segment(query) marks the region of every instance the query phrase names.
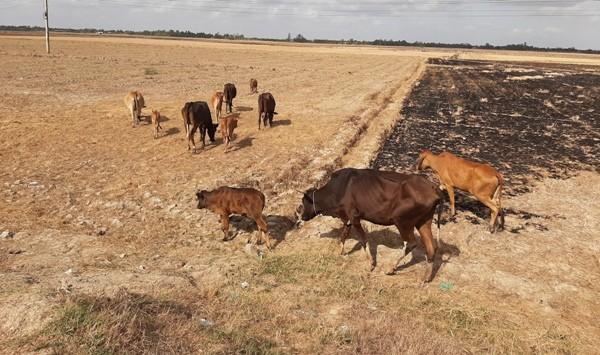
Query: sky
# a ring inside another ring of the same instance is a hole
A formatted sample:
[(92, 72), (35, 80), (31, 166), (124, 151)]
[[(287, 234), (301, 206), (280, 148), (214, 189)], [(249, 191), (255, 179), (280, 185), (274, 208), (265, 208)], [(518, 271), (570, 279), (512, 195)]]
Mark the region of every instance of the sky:
[[(526, 42), (530, 45), (545, 47), (575, 47), (579, 49), (600, 49), (600, 0), (465, 0), (377, 0), (371, 1), (349, 0), (291, 0), (285, 1), (263, 0), (49, 0), (50, 26), (64, 28), (93, 28), (135, 30), (169, 29), (202, 32), (236, 33), (251, 37), (286, 38), (289, 32), (294, 36), (299, 33), (310, 39), (352, 39), (363, 40), (388, 39), (414, 41), (505, 45)], [(43, 0), (0, 0), (0, 25), (43, 25)]]

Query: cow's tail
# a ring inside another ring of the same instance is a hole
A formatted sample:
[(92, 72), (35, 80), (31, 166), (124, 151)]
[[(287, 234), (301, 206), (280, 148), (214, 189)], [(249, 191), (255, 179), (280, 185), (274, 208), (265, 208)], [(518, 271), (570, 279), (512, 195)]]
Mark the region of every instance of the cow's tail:
[(504, 214), (501, 201), (502, 193), (504, 182), (502, 175), (500, 173), (496, 173), (496, 177), (498, 181), (498, 185), (493, 195), (493, 201), (494, 199), (496, 203), (497, 201), (499, 211), (498, 212), (498, 216), (500, 219), (500, 226), (501, 230), (504, 230)]
[(436, 191), (439, 197), (438, 202), (436, 207), (437, 219), (437, 227), (436, 240), (439, 245), (440, 240), (441, 228), (441, 217), (444, 203), (445, 199), (445, 195), (441, 189), (436, 187)]
[[(188, 116), (188, 108), (187, 104), (183, 107), (181, 112), (184, 125), (184, 131), (186, 132), (186, 136), (190, 135), (189, 134), (188, 129), (189, 129)], [(189, 140), (189, 137), (188, 138)]]

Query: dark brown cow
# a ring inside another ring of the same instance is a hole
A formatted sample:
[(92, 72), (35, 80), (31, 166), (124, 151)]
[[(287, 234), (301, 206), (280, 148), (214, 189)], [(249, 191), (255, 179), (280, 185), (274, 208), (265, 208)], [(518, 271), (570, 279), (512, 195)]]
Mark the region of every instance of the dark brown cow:
[(198, 128), (199, 128), (203, 149), (205, 146), (205, 139), (207, 131), (211, 142), (215, 142), (215, 134), (218, 124), (213, 124), (210, 110), (207, 103), (203, 101), (198, 101), (196, 102), (189, 102), (185, 104), (181, 111), (188, 144), (188, 150), (190, 150), (190, 141), (192, 144), (194, 153), (196, 148), (193, 136)]
[(258, 84), (256, 79), (252, 78), (249, 82), (250, 89), (250, 93), (253, 94), (257, 93), (258, 92), (257, 87)]
[[(206, 208), (220, 216), (224, 236), (223, 241), (229, 240), (229, 216), (232, 214), (239, 214), (251, 218), (256, 222), (261, 239), (265, 242), (267, 248), (271, 249), (271, 245), (266, 220), (262, 213), (265, 205), (265, 198), (264, 194), (257, 190), (250, 188), (243, 188), (221, 187), (212, 191), (201, 190), (196, 193), (198, 203), (197, 208), (202, 209)], [(247, 243), (251, 243), (252, 235), (247, 239)]]
[[(404, 253), (388, 274), (393, 274), (404, 257), (414, 249), (416, 242), (413, 230), (417, 228), (425, 247), (428, 261), (433, 262), (437, 247), (432, 235), (431, 226), (436, 207), (440, 205), (442, 194), (434, 184), (422, 176), (375, 170), (346, 168), (334, 172), (326, 185), (319, 189), (311, 189), (306, 192), (297, 211), (301, 216), (302, 220), (307, 221), (318, 215), (324, 215), (340, 218), (344, 224), (340, 251), (343, 255), (344, 243), (350, 232), (351, 226), (355, 227), (364, 250), (371, 263), (371, 271), (375, 266), (375, 262), (368, 251), (366, 234), (361, 225), (361, 220), (366, 220), (375, 224), (387, 226), (396, 225), (402, 238), (406, 243)], [(427, 283), (434, 277), (434, 270), (432, 266), (426, 278)], [(439, 230), (439, 215), (441, 211), (438, 211), (438, 232)]]
[(233, 105), (233, 100), (236, 96), (237, 92), (235, 85), (231, 83), (228, 83), (224, 85), (223, 95), (224, 93), (224, 99), (226, 103), (226, 113), (232, 113)]
[(263, 93), (259, 95), (258, 100), (258, 112), (259, 116), (258, 121), (258, 125), (259, 131), (261, 128), (261, 119), (263, 122), (264, 127), (266, 127), (268, 122), (270, 127), (272, 127), (273, 119), (273, 115), (278, 114), (275, 111), (276, 103), (274, 98), (272, 94), (267, 92), (268, 93)]

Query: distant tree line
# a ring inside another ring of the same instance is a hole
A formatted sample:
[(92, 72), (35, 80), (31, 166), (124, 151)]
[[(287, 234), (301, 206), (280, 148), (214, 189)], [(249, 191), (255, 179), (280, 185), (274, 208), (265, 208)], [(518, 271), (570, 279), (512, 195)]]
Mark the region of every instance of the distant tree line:
[[(316, 39), (310, 40), (299, 34), (294, 37), (289, 33), (286, 39), (266, 38), (246, 37), (242, 34), (228, 34), (197, 32), (174, 30), (151, 30), (139, 31), (117, 30), (109, 30), (90, 28), (76, 29), (64, 28), (53, 28), (52, 31), (56, 32), (79, 33), (96, 33), (124, 35), (163, 36), (169, 37), (192, 38), (205, 38), (235, 40), (257, 40), (287, 42), (334, 44), (363, 45), (392, 46), (426, 47), (441, 48), (476, 49), (510, 50), (525, 51), (562, 52), (600, 54), (600, 50), (587, 49), (583, 50), (572, 47), (568, 48), (550, 47), (537, 47), (526, 44), (528, 43), (516, 44), (511, 44), (498, 46), (487, 43), (484, 45), (474, 45), (467, 43), (448, 43), (426, 42), (417, 41), (411, 42), (404, 40), (378, 39), (371, 41), (363, 41), (351, 39), (345, 40)], [(44, 27), (32, 26), (14, 26), (0, 25), (0, 31), (43, 31)]]

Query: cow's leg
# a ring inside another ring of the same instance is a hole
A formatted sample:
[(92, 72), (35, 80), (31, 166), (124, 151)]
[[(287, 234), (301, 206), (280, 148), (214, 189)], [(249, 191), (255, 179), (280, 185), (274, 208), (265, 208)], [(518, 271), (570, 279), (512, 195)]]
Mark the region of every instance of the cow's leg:
[(402, 261), (417, 245), (415, 237), (413, 232), (414, 226), (406, 226), (396, 225), (400, 233), (401, 237), (405, 244), (404, 247), (404, 251), (401, 256), (395, 264), (385, 273), (389, 275), (393, 274), (400, 265)]
[(499, 213), (499, 209), (495, 202), (489, 197), (487, 196), (476, 196), (483, 204), (490, 208), (491, 212), (490, 227), (490, 232), (494, 234), (498, 215)]
[(229, 218), (228, 214), (222, 214), (221, 217), (222, 228), (224, 235), (223, 241), (227, 241), (229, 236)]
[(200, 129), (201, 141), (202, 145), (202, 149), (206, 148), (205, 147), (205, 141), (207, 129), (206, 127), (201, 127)]
[(365, 255), (367, 259), (370, 263), (370, 270), (372, 271), (375, 267), (375, 261), (373, 257), (371, 256), (366, 234), (361, 225), (360, 220), (356, 219), (352, 222), (352, 224), (355, 228), (356, 229), (359, 236), (360, 242), (362, 246), (365, 253)]
[(130, 111), (131, 116), (132, 120), (132, 127), (136, 127), (136, 113), (134, 109), (132, 108)]
[(449, 185), (450, 184), (445, 184), (449, 196), (451, 211), (451, 216), (453, 216), (456, 214), (455, 207), (455, 195), (453, 186)]
[(269, 127), (272, 127), (273, 119), (273, 113), (270, 113), (269, 116)]
[(427, 260), (431, 265), (425, 276), (425, 282), (430, 282), (433, 278), (434, 267), (433, 263), (436, 253), (437, 248), (436, 241), (434, 240), (431, 228), (433, 218), (429, 218), (428, 220), (421, 224), (417, 226), (422, 241), (425, 247), (426, 251)]
[(191, 129), (191, 130), (188, 131), (188, 151), (190, 148), (190, 141), (191, 143), (193, 148), (193, 152), (197, 151), (196, 150), (196, 148), (194, 138), (195, 133), (198, 128), (198, 126), (194, 123)]
[(344, 249), (345, 241), (349, 235), (351, 230), (351, 226), (353, 226), (347, 221), (343, 221), (344, 225), (342, 233), (340, 240), (340, 255), (344, 255)]
[(266, 245), (269, 250), (271, 249), (271, 243), (270, 238), (268, 232), (268, 226), (264, 217), (262, 214), (258, 214), (260, 215), (256, 216), (255, 221), (259, 230), (259, 232), (261, 235), (261, 239), (264, 240), (264, 241)]

